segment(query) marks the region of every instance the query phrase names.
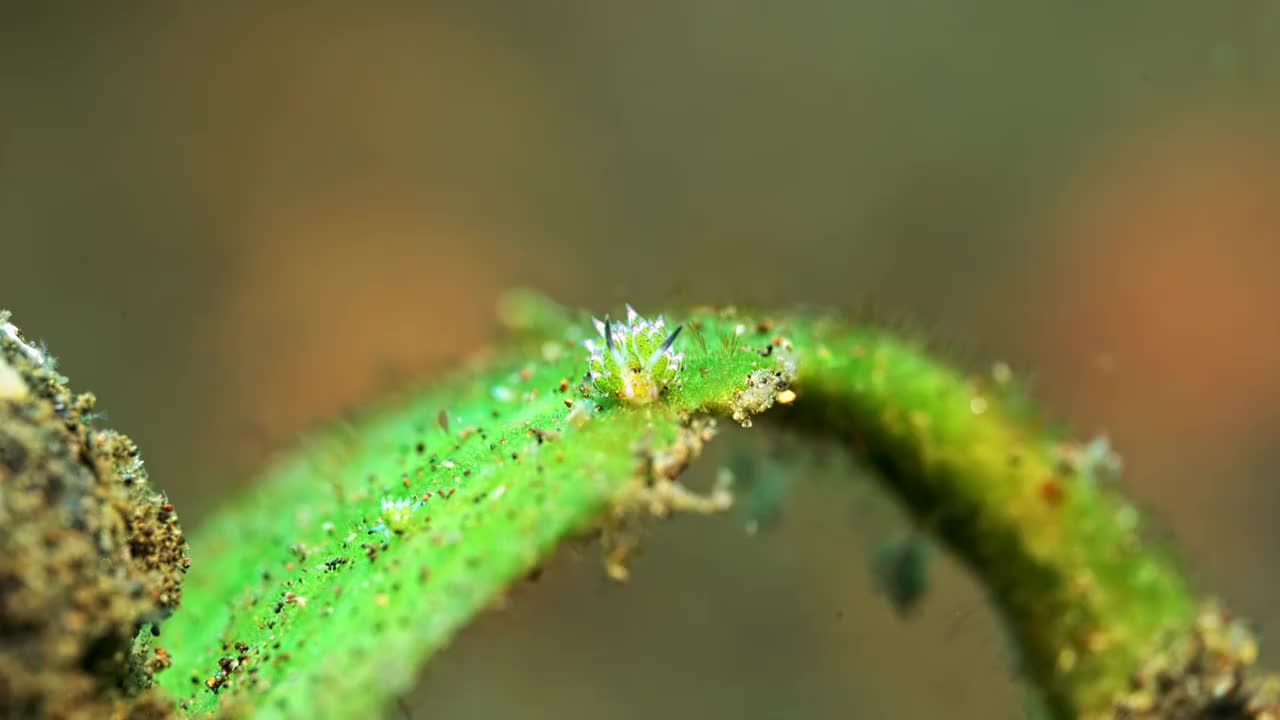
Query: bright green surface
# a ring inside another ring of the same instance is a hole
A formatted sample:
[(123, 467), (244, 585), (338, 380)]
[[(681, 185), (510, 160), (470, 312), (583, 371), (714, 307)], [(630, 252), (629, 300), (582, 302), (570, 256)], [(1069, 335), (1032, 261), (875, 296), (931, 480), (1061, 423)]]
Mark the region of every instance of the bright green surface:
[[(637, 443), (658, 453), (676, 437), (682, 410), (726, 405), (749, 371), (774, 364), (774, 359), (730, 349), (718, 337), (720, 325), (707, 323), (708, 353), (688, 347), (683, 390), (640, 410), (593, 395), (602, 407), (584, 421), (571, 422), (565, 400), (584, 401), (577, 387), (585, 372), (587, 355), (577, 339), (590, 325), (574, 325), (552, 341), (529, 341), (438, 386), (314, 438), (269, 470), (249, 497), (221, 512), (190, 537), (192, 565), (182, 609), (163, 628), (162, 642), (177, 661), (159, 681), (197, 712), (242, 699), (261, 717), (372, 717), (396, 694), (408, 688), (420, 663), (513, 581), (530, 571), (561, 538), (593, 527), (637, 473)], [(420, 496), (431, 491), (403, 534), (376, 532), (382, 496)], [(248, 664), (214, 695), (203, 684), (219, 670), (219, 657), (240, 655), (235, 643), (248, 645)], [(438, 418), (443, 409), (449, 418), (447, 434)], [(367, 558), (365, 543), (377, 548), (376, 559)], [(283, 602), (288, 591), (305, 602)]]
[[(636, 407), (593, 395), (602, 407), (587, 417), (563, 402), (579, 403), (587, 356), (579, 341), (594, 331), (585, 317), (568, 322), (556, 307), (528, 297), (504, 308), (504, 319), (519, 330), (510, 348), (447, 382), (313, 439), (269, 471), (252, 496), (225, 510), (191, 537), (193, 567), (181, 611), (165, 624), (163, 641), (177, 661), (160, 682), (199, 711), (241, 701), (259, 717), (371, 718), (411, 684), (419, 666), (469, 619), (535, 566), (559, 540), (597, 526), (648, 471), (644, 459), (664, 453), (692, 412), (745, 419), (773, 404), (779, 375), (795, 370), (794, 403), (771, 413), (780, 423), (839, 438), (874, 464), (926, 528), (940, 533), (990, 587), (1020, 643), (1027, 672), (1059, 717), (1104, 707), (1163, 629), (1180, 629), (1190, 620), (1191, 598), (1174, 567), (1139, 544), (1136, 513), (1096, 476), (1063, 463), (1063, 450), (1006, 383), (964, 376), (934, 361), (924, 349), (880, 331), (805, 315), (774, 323), (703, 310), (671, 319), (688, 323), (679, 347), (686, 355), (681, 385), (651, 405)], [(376, 531), (382, 496), (421, 495), (431, 492), (402, 535)], [(236, 643), (245, 643), (247, 662), (216, 695), (203, 687), (223, 656), (237, 656)]]

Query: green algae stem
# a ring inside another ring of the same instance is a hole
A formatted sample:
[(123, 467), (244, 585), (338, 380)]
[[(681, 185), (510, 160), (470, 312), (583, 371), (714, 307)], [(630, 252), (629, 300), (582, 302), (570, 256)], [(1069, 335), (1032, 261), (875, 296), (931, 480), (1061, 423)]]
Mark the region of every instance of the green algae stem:
[[(1184, 706), (1167, 688), (1204, 688), (1197, 670), (1229, 657), (1231, 673), (1250, 664), (1257, 649), (1232, 626), (1203, 613), (1177, 566), (1162, 549), (1142, 540), (1139, 513), (1042, 422), (1005, 372), (973, 377), (946, 367), (920, 344), (873, 327), (807, 314), (750, 315), (726, 308), (667, 315), (687, 328), (681, 377), (653, 402), (639, 407), (593, 389), (587, 375), (589, 318), (527, 294), (505, 304), (501, 312), (511, 331), (506, 346), (433, 387), (417, 390), (311, 440), (269, 468), (252, 492), (229, 505), (190, 538), (195, 570), (185, 586), (184, 608), (164, 625), (176, 668), (159, 679), (190, 714), (250, 712), (256, 717), (363, 717), (377, 712), (413, 683), (414, 674), (459, 628), (533, 570), (565, 538), (602, 535), (610, 544), (607, 567), (616, 577), (625, 577), (626, 517), (637, 512), (713, 511), (724, 507), (723, 497), (696, 497), (676, 480), (726, 417), (749, 428), (755, 415), (768, 411), (777, 424), (805, 435), (834, 437), (880, 471), (885, 487), (981, 579), (1009, 628), (1037, 708), (1052, 717), (1150, 717), (1168, 707), (1215, 707), (1215, 696)], [(382, 499), (414, 508), (410, 517), (383, 518)]]
[(1013, 634), (1023, 675), (1042, 692), (1045, 707), (1054, 717), (1107, 716), (1144, 659), (1158, 654), (1169, 637), (1185, 634), (1191, 626), (1198, 603), (1173, 559), (1141, 538), (1137, 512), (1113, 487), (1100, 483), (1063, 460), (1062, 443), (1049, 432), (1006, 378), (966, 377), (934, 360), (920, 346), (877, 330), (822, 321), (795, 324), (792, 339), (796, 349), (798, 401), (784, 421), (843, 440), (881, 472), (886, 488), (937, 534), (980, 578)]
[[(626, 515), (637, 512), (712, 511), (725, 507), (724, 497), (700, 497), (682, 488), (675, 479), (716, 431), (707, 412), (728, 412), (748, 378), (778, 378), (779, 359), (746, 352), (709, 354), (686, 361), (682, 387), (641, 408), (593, 391), (586, 381), (588, 353), (581, 344), (588, 328), (545, 303), (507, 306), (503, 313), (513, 331), (507, 346), (431, 387), (409, 393), (312, 439), (280, 459), (246, 496), (230, 504), (190, 536), (194, 570), (185, 587), (184, 609), (163, 628), (176, 667), (160, 680), (191, 715), (244, 709), (257, 718), (367, 717), (411, 687), (418, 668), (466, 622), (502, 597), (508, 586), (531, 573), (565, 538), (602, 534), (613, 543), (606, 566), (614, 576), (625, 576)], [(411, 501), (413, 515), (387, 523), (382, 510), (383, 498)]]

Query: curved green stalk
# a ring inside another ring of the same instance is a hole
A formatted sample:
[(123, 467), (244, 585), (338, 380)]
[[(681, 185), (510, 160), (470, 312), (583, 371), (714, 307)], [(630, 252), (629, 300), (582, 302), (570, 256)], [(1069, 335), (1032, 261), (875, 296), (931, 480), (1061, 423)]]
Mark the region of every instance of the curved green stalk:
[[(565, 537), (618, 530), (619, 516), (633, 509), (710, 510), (724, 505), (723, 498), (695, 496), (672, 481), (715, 430), (700, 411), (730, 407), (743, 378), (754, 372), (775, 372), (776, 358), (736, 351), (721, 342), (686, 363), (683, 385), (659, 401), (637, 409), (594, 394), (584, 382), (588, 356), (581, 344), (591, 323), (585, 318), (572, 319), (550, 305), (526, 300), (507, 307), (503, 314), (516, 331), (511, 346), (433, 388), (412, 394), (315, 438), (270, 469), (251, 494), (218, 514), (191, 537), (192, 567), (182, 611), (164, 626), (163, 639), (176, 667), (159, 679), (193, 713), (244, 706), (257, 717), (366, 717), (411, 686), (417, 668), (465, 622), (500, 596), (511, 582), (528, 574)], [(389, 518), (382, 511), (383, 498), (408, 500), (408, 517)], [(611, 567), (622, 573), (620, 542)]]
[(1052, 435), (1029, 410), (1001, 367), (990, 377), (966, 377), (936, 361), (919, 347), (887, 333), (835, 323), (802, 324), (796, 333), (798, 398), (788, 422), (837, 437), (862, 450), (893, 492), (979, 576), (1011, 630), (1024, 672), (1056, 718), (1106, 712), (1128, 688), (1143, 659), (1156, 655), (1169, 635), (1189, 632), (1198, 606), (1184, 577), (1164, 553), (1141, 540), (1138, 512), (1096, 468), (1074, 458), (1075, 448)]

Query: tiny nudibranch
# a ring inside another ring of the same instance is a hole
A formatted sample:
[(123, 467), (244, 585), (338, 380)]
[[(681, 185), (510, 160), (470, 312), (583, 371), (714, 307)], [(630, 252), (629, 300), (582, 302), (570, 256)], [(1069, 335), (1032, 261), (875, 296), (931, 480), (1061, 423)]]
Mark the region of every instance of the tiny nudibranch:
[(381, 520), (386, 529), (398, 533), (402, 533), (408, 528), (414, 512), (420, 504), (409, 498), (393, 498), (388, 496), (381, 499)]
[(595, 339), (586, 340), (584, 344), (589, 353), (589, 376), (593, 385), (598, 391), (615, 396), (625, 402), (641, 405), (655, 400), (672, 385), (679, 386), (679, 375), (684, 353), (674, 352), (673, 345), (682, 328), (678, 326), (669, 334), (665, 333), (664, 319), (660, 316), (653, 322), (638, 315), (631, 306), (627, 305), (627, 322), (623, 324), (593, 319), (596, 328), (604, 341), (604, 347)]

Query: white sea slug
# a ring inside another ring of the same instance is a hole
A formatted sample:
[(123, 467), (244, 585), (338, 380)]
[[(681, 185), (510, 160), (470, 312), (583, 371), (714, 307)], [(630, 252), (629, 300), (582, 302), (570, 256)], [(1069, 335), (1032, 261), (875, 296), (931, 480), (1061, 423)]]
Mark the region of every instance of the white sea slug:
[(589, 376), (594, 387), (600, 392), (615, 396), (624, 402), (640, 405), (651, 403), (671, 386), (680, 386), (679, 373), (685, 356), (673, 347), (682, 327), (678, 326), (667, 335), (663, 317), (650, 321), (638, 315), (631, 306), (627, 304), (627, 320), (625, 324), (592, 319), (601, 338), (585, 340), (584, 344), (589, 353)]
[(420, 504), (409, 498), (394, 498), (385, 495), (381, 501), (381, 520), (386, 529), (398, 533), (402, 533), (408, 528), (414, 513)]

